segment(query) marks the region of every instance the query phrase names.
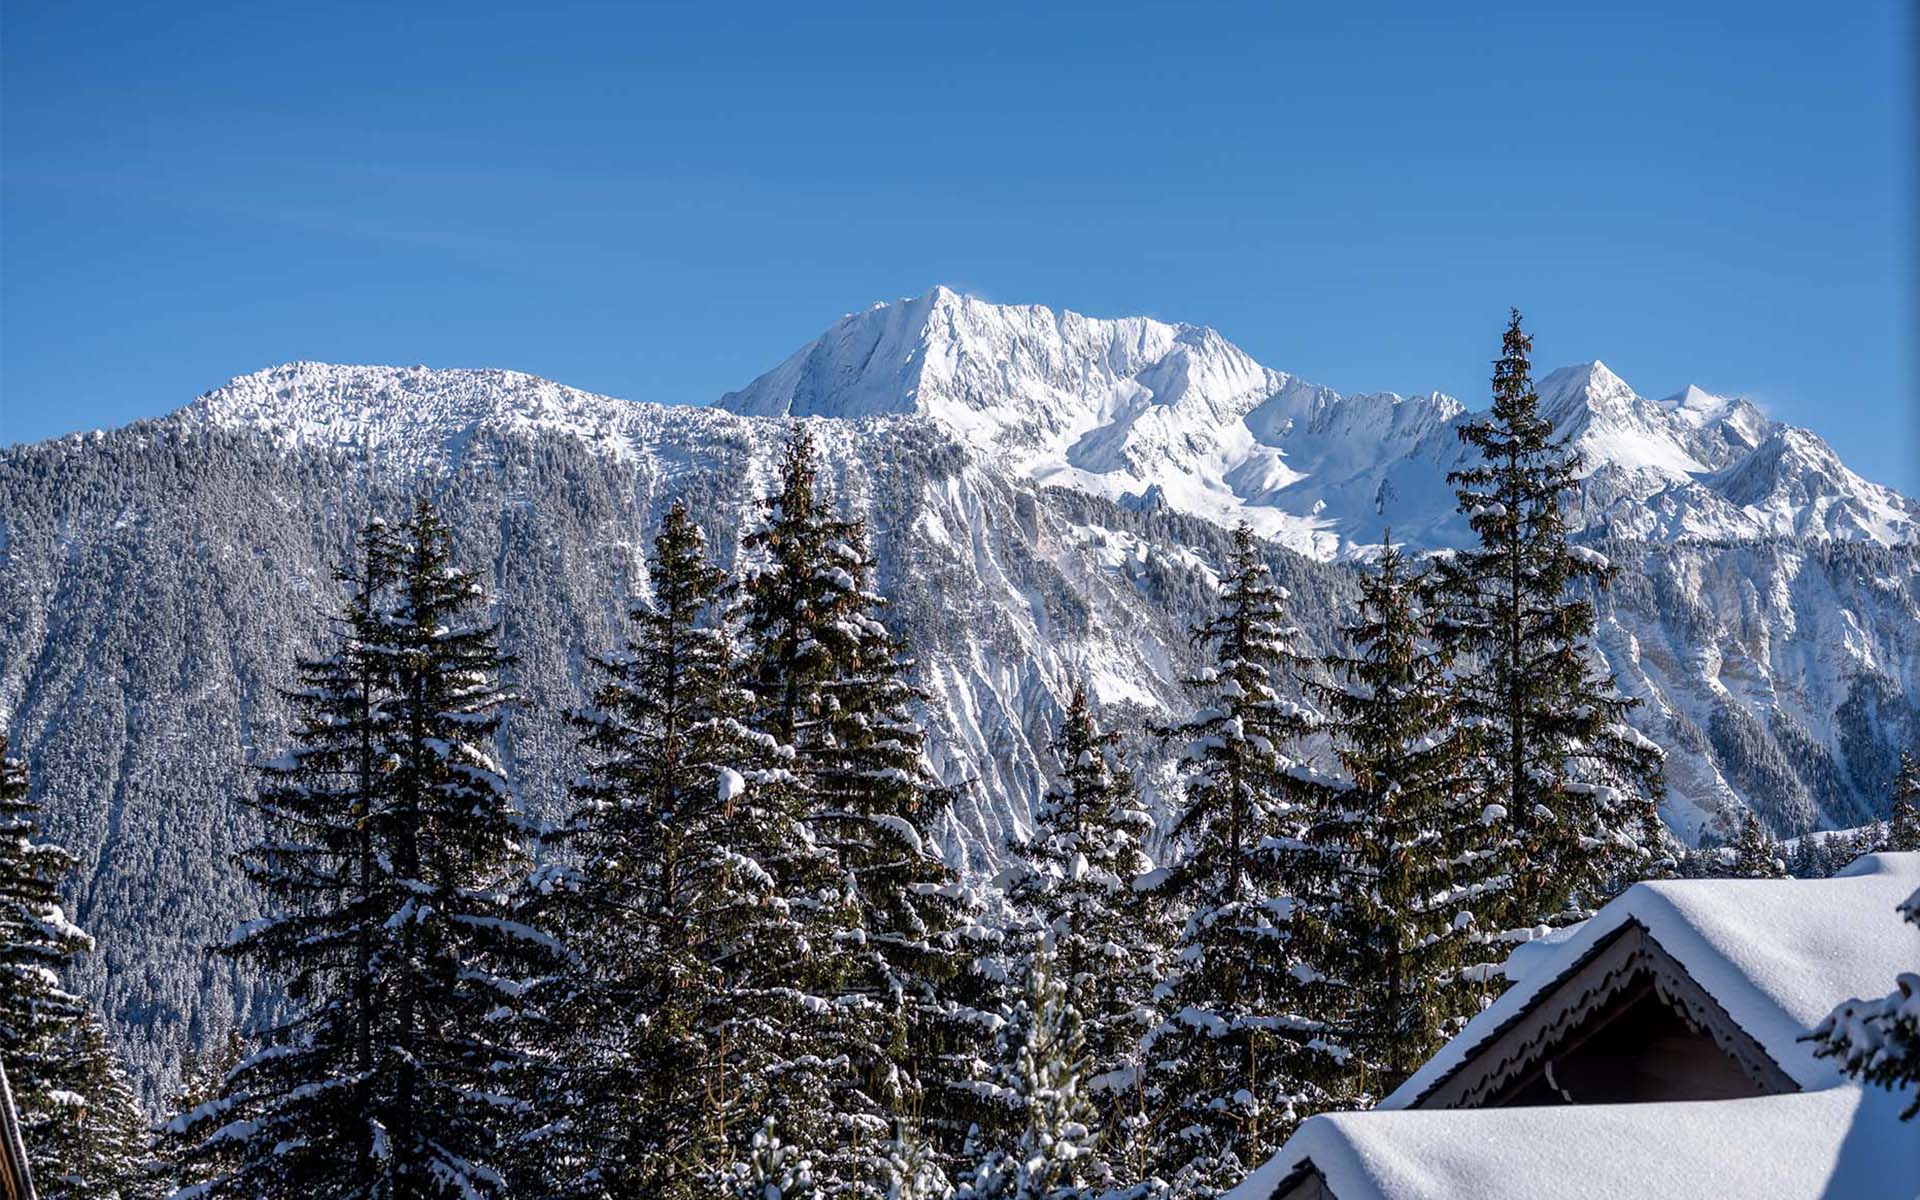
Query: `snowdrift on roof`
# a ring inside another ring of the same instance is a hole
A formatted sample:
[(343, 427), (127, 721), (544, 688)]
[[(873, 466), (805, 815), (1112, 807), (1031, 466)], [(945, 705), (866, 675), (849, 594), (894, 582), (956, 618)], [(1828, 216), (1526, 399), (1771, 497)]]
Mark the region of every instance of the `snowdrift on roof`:
[(1745, 1200), (1829, 1197), (1848, 1200), (1911, 1200), (1920, 1186), (1920, 1122), (1899, 1122), (1899, 1101), (1889, 1092), (1845, 1086), (1802, 1093), (1749, 1099), (1669, 1103), (1328, 1114), (1308, 1119), (1277, 1156), (1228, 1194), (1227, 1200), (1270, 1200), (1279, 1184), (1307, 1164), (1321, 1173), (1336, 1200), (1637, 1200), (1680, 1197), (1689, 1200)]
[(1799, 1040), (1841, 1000), (1886, 992), (1896, 974), (1920, 962), (1920, 932), (1902, 920), (1895, 908), (1920, 885), (1920, 853), (1867, 855), (1833, 878), (1821, 880), (1672, 880), (1636, 884), (1553, 948), (1551, 955), (1528, 963), (1519, 980), (1381, 1104), (1384, 1109), (1406, 1108), (1472, 1055), (1478, 1046), (1547, 990), (1605, 937), (1630, 920), (1636, 920), (1802, 1088), (1833, 1087), (1841, 1077), (1831, 1060), (1815, 1059), (1811, 1045)]

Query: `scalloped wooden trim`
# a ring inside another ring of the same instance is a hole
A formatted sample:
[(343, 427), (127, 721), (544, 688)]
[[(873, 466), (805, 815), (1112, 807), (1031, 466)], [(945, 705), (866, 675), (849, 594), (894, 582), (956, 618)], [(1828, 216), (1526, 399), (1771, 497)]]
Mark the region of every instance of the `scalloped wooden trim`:
[(1488, 1035), (1468, 1056), (1419, 1095), (1409, 1108), (1474, 1108), (1491, 1106), (1542, 1065), (1548, 1054), (1572, 1048), (1595, 1030), (1582, 1028), (1635, 987), (1649, 986), (1689, 1027), (1710, 1037), (1765, 1095), (1799, 1091), (1799, 1086), (1772, 1058), (1637, 920), (1628, 920), (1601, 940), (1522, 1010)]

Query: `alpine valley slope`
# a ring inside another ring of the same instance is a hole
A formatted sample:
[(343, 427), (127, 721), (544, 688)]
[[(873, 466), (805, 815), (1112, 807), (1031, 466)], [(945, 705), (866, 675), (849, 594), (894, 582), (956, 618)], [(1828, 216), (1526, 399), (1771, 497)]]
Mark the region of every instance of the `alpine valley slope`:
[[(1454, 430), (1464, 406), (1446, 396), (1341, 395), (1262, 367), (1211, 330), (988, 304), (941, 290), (853, 315), (717, 407), (660, 406), (597, 397), (514, 372), (294, 364), (244, 377), (159, 420), (0, 451), (0, 721), (28, 760), (53, 833), (83, 860), (72, 907), (101, 942), (82, 982), (104, 1001), (152, 1099), (173, 1077), (180, 1053), (273, 1002), (270, 988), (201, 952), (251, 906), (230, 856), (251, 837), (246, 756), (281, 744), (294, 658), (319, 646), (337, 598), (330, 570), (360, 522), (425, 490), (449, 513), (465, 559), (487, 573), (527, 705), (508, 722), (500, 747), (530, 808), (555, 813), (575, 763), (564, 711), (583, 694), (586, 654), (612, 647), (661, 511), (682, 497), (730, 560), (795, 417), (810, 419), (837, 499), (870, 523), (892, 623), (914, 643), (937, 768), (968, 786), (941, 833), (956, 863), (986, 871), (1006, 833), (1023, 827), (1051, 765), (1045, 745), (1071, 680), (1084, 677), (1143, 757), (1145, 718), (1181, 706), (1178, 680), (1192, 665), (1185, 629), (1205, 611), (1229, 522), (1244, 516), (1276, 543), (1270, 556), (1312, 644), (1322, 645), (1354, 597), (1353, 568), (1387, 524), (1415, 546), (1443, 547), (1462, 535), (1443, 476), (1463, 455)], [(1580, 515), (1591, 543), (1626, 569), (1602, 602), (1601, 650), (1629, 692), (1644, 699), (1639, 724), (1670, 751), (1668, 821), (1687, 839), (1751, 806), (1782, 832), (1858, 823), (1883, 808), (1896, 750), (1919, 733), (1920, 506), (1849, 472), (1816, 436), (1772, 422), (1750, 405), (1697, 393), (1648, 402), (1593, 363), (1541, 381), (1548, 408), (1593, 460)]]

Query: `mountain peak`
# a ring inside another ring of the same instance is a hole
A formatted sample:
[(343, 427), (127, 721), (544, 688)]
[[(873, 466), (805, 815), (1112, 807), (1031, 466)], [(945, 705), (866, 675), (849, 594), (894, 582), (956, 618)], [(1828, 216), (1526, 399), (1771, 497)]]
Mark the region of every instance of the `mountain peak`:
[(1098, 376), (1134, 374), (1168, 355), (1184, 329), (1143, 318), (1098, 319), (1065, 310), (997, 304), (940, 285), (920, 296), (881, 304), (845, 317), (747, 387), (720, 397), (718, 407), (746, 415), (828, 416), (851, 419), (906, 414), (929, 416), (969, 434), (987, 434), (1001, 424), (1057, 428), (1074, 423), (1073, 409), (1088, 399), (1084, 388)]
[(1536, 389), (1541, 399), (1541, 412), (1563, 427), (1585, 424), (1593, 413), (1619, 413), (1629, 410), (1641, 400), (1637, 393), (1601, 361), (1596, 359), (1563, 367), (1551, 372), (1540, 380)]

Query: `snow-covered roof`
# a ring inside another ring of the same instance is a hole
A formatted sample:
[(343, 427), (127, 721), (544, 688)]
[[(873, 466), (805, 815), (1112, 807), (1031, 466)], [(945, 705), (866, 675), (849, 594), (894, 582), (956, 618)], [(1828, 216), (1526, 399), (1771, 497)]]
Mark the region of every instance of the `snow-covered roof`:
[(1586, 957), (1595, 946), (1630, 922), (1637, 922), (1802, 1089), (1832, 1086), (1841, 1078), (1832, 1060), (1815, 1059), (1811, 1044), (1799, 1040), (1837, 1004), (1852, 997), (1885, 994), (1897, 974), (1920, 962), (1920, 930), (1902, 920), (1896, 907), (1920, 886), (1920, 853), (1866, 855), (1832, 878), (1820, 880), (1674, 880), (1636, 884), (1571, 933), (1531, 950), (1520, 978), (1379, 1106), (1385, 1109), (1408, 1108)]
[[(1551, 1195), (1592, 1200), (1631, 1197), (1838, 1196), (1911, 1200), (1920, 1189), (1920, 1121), (1898, 1120), (1904, 1096), (1851, 1083), (1800, 1039), (1840, 1001), (1886, 993), (1898, 973), (1920, 964), (1920, 934), (1896, 909), (1920, 887), (1920, 853), (1868, 855), (1829, 880), (1666, 880), (1635, 885), (1581, 926), (1525, 947), (1508, 966), (1515, 983), (1374, 1111), (1322, 1115), (1307, 1120), (1276, 1156), (1229, 1194), (1228, 1200), (1271, 1200), (1280, 1184), (1317, 1171), (1335, 1200), (1411, 1200), (1463, 1196), (1484, 1200)], [(1494, 1108), (1413, 1108), (1417, 1102), (1568, 978), (1608, 940), (1634, 924), (1642, 928), (1803, 1091), (1747, 1099)]]
[(1801, 1093), (1733, 1100), (1452, 1110), (1377, 1111), (1316, 1116), (1303, 1124), (1281, 1153), (1228, 1194), (1227, 1200), (1270, 1200), (1276, 1189), (1306, 1165), (1319, 1172), (1335, 1200), (1535, 1200), (1548, 1195), (1567, 1200), (1644, 1200), (1648, 1197), (1686, 1197), (1703, 1200), (1761, 1197), (1847, 1197), (1851, 1200), (1911, 1200), (1920, 1184), (1920, 1121), (1899, 1122), (1900, 1099), (1891, 1092), (1848, 1085)]

